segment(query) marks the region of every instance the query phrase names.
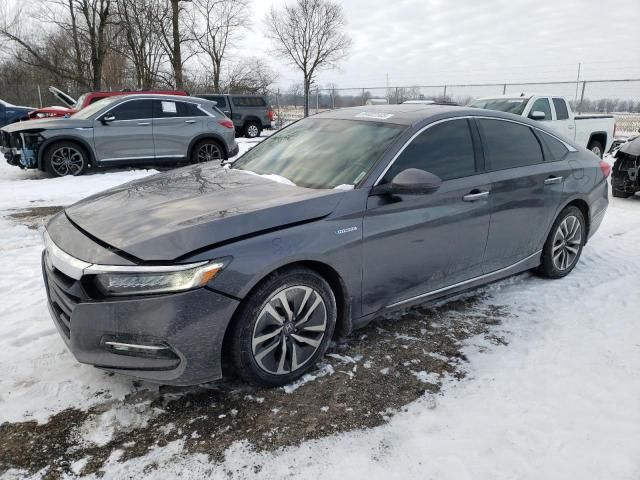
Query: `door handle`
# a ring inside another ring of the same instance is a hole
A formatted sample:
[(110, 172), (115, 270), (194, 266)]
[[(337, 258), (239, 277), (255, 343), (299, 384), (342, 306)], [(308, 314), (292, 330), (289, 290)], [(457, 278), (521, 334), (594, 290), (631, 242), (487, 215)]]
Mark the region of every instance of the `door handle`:
[(474, 202), (482, 199), (486, 199), (489, 195), (491, 193), (487, 191), (483, 191), (483, 192), (470, 193), (468, 194), (463, 197), (463, 201), (468, 202)]
[(138, 125), (141, 126), (146, 126), (150, 125), (150, 122), (138, 122)]
[(569, 124), (568, 129), (572, 130), (576, 128), (575, 127), (574, 125), (570, 125)]
[(547, 185), (559, 184), (560, 183), (563, 181), (563, 177), (561, 176), (553, 176), (544, 180), (544, 184)]
[(185, 123), (190, 124), (196, 123), (196, 120), (186, 120)]

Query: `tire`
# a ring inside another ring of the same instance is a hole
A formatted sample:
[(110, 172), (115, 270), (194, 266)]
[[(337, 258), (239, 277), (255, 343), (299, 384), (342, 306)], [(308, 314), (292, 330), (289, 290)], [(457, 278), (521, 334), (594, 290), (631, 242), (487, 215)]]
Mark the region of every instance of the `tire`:
[(226, 160), (227, 156), (223, 147), (218, 141), (211, 139), (206, 139), (198, 142), (194, 147), (192, 151), (191, 158), (191, 163), (202, 163), (210, 161), (219, 161)]
[(246, 138), (256, 138), (260, 136), (262, 130), (261, 125), (257, 122), (253, 121), (249, 121), (245, 123), (244, 130), (244, 134)]
[(589, 150), (600, 158), (603, 158), (603, 152), (604, 150), (602, 144), (598, 141), (591, 141), (588, 146)]
[(537, 272), (545, 277), (555, 279), (564, 277), (570, 273), (578, 262), (586, 239), (585, 219), (581, 210), (574, 206), (569, 206), (563, 210), (555, 221), (543, 248), (542, 262)]
[(620, 191), (613, 189), (612, 192), (613, 197), (620, 198), (627, 198), (633, 195), (632, 193), (631, 193)]
[(46, 171), (51, 175), (56, 177), (69, 176), (77, 176), (81, 175), (86, 171), (88, 164), (88, 156), (84, 148), (73, 142), (62, 141), (56, 142), (49, 146), (44, 153), (43, 159)]
[[(313, 271), (305, 268), (295, 267), (276, 272), (265, 279), (245, 300), (237, 312), (228, 340), (229, 353), (235, 371), (245, 382), (264, 387), (282, 386), (292, 382), (314, 367), (317, 360), (324, 355), (335, 329), (337, 313), (335, 296), (327, 282)], [(283, 297), (289, 306), (290, 316), (284, 306)]]

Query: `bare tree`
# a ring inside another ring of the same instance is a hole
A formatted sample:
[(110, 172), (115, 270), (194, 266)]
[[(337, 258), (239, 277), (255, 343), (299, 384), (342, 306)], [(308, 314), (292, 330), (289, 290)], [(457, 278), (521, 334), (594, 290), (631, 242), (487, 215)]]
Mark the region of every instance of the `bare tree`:
[(292, 97), (294, 109), (297, 109), (297, 100), (298, 96), (302, 94), (303, 90), (302, 86), (300, 83), (296, 83), (291, 85), (288, 91), (288, 94)]
[(72, 51), (67, 56), (69, 60), (62, 65), (53, 63), (49, 54), (51, 35), (42, 35), (38, 37), (21, 34), (19, 20), (22, 16), (22, 10), (18, 11), (13, 21), (5, 21), (0, 27), (0, 38), (4, 38), (18, 46), (17, 58), (24, 62), (63, 76), (80, 84), (85, 85), (95, 90), (100, 90), (102, 83), (102, 68), (112, 40), (108, 34), (108, 27), (112, 20), (112, 0), (50, 0), (44, 11), (44, 15), (49, 14), (50, 21), (60, 28), (60, 32), (71, 39)]
[(267, 94), (269, 88), (275, 82), (277, 75), (264, 61), (259, 58), (247, 58), (241, 60), (228, 70), (221, 84), (222, 91), (230, 93)]
[(213, 73), (213, 88), (215, 92), (220, 92), (220, 84), (222, 65), (225, 54), (239, 35), (240, 31), (248, 26), (249, 14), (249, 0), (194, 0), (191, 25), (191, 34), (199, 50), (207, 56)]
[(326, 0), (296, 0), (293, 5), (287, 5), (280, 9), (273, 7), (267, 16), (266, 21), (269, 36), (273, 41), (277, 52), (302, 71), (304, 79), (303, 83), (304, 93), (304, 113), (306, 117), (309, 112), (309, 90), (315, 75), (320, 69), (335, 67), (338, 61), (345, 57), (351, 42), (348, 36), (342, 32), (345, 25), (345, 19), (340, 5)]
[(122, 50), (133, 65), (135, 71), (137, 88), (151, 89), (157, 82), (160, 69), (164, 59), (162, 43), (157, 27), (157, 19), (163, 19), (162, 15), (166, 12), (156, 0), (119, 0), (118, 7), (119, 24), (126, 39), (126, 44)]
[(184, 27), (181, 21), (184, 15), (184, 9), (182, 4), (190, 2), (193, 0), (158, 0), (162, 2), (162, 8), (159, 9), (157, 15), (154, 20), (161, 39), (164, 51), (167, 56), (172, 68), (175, 87), (178, 89), (184, 89), (184, 80), (183, 67), (185, 59), (183, 57), (183, 46), (188, 40)]

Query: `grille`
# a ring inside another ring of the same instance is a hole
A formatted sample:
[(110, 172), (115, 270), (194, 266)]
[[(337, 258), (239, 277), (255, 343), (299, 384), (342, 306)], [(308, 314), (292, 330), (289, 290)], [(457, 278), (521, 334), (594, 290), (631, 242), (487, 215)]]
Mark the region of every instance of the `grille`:
[(70, 339), (72, 326), (71, 321), (72, 314), (76, 305), (81, 302), (84, 295), (84, 292), (79, 282), (67, 276), (58, 270), (47, 265), (43, 254), (43, 273), (48, 296), (48, 300), (52, 308), (54, 315), (54, 319), (68, 339)]

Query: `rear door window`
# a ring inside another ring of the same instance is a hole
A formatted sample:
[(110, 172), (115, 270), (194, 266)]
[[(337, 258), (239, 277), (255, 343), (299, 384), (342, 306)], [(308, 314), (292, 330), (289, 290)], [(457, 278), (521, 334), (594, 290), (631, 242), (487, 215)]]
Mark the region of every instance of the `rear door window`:
[(569, 118), (568, 108), (564, 99), (560, 98), (553, 98), (553, 102), (556, 113), (557, 120), (565, 120)]
[(565, 145), (565, 144), (553, 137), (545, 133), (539, 131), (538, 135), (546, 147), (547, 151), (547, 156), (551, 158), (546, 158), (547, 161), (560, 161), (565, 158), (569, 151)]
[(197, 107), (197, 105), (192, 103), (169, 100), (154, 100), (154, 118), (170, 118), (191, 117), (204, 116), (207, 114)]
[(482, 136), (489, 170), (495, 171), (524, 166), (538, 164), (543, 162), (543, 156), (541, 146), (531, 128), (525, 125), (509, 121), (486, 119), (477, 120)]
[(216, 106), (221, 109), (226, 107), (227, 103), (225, 97), (221, 96), (206, 96), (206, 100), (207, 99), (211, 101), (215, 101), (217, 104)]
[(468, 121), (464, 119), (443, 122), (428, 128), (420, 134), (407, 146), (385, 174), (382, 183), (389, 183), (394, 177), (405, 169), (416, 168), (430, 172), (445, 180), (449, 180), (474, 175), (476, 171), (474, 148)]
[(531, 109), (529, 114), (529, 118), (532, 118), (533, 112), (539, 111), (545, 114), (545, 120), (552, 120), (552, 116), (550, 104), (548, 98), (538, 98), (534, 103)]

